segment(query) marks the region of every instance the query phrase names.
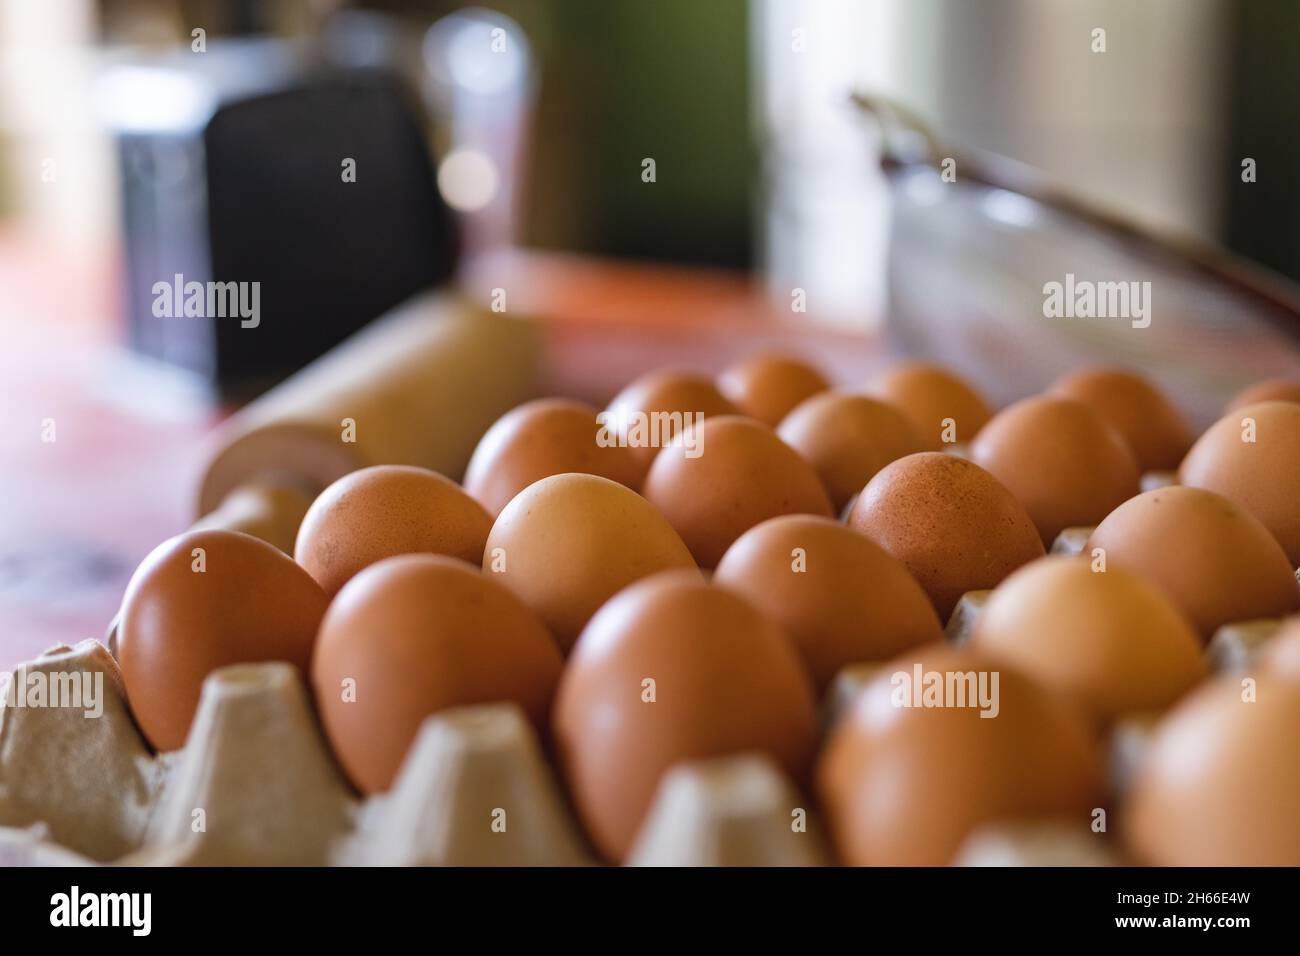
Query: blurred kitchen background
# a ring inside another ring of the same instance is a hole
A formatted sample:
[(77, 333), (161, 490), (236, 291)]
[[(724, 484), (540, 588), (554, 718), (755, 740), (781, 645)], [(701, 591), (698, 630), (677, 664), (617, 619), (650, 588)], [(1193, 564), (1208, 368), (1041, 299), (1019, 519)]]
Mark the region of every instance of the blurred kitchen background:
[[(105, 83), (111, 69), (163, 60), (180, 71), (201, 69), (188, 52), (195, 28), (204, 30), (209, 57), (236, 40), (266, 38), (321, 45), (335, 61), (398, 69), (420, 94), (440, 159), (459, 146), (487, 152), (487, 164), (460, 167), (476, 213), (478, 249), (495, 243), (761, 271), (776, 289), (806, 288), (813, 318), (870, 328), (885, 312), (884, 248), (888, 223), (872, 128), (847, 102), (853, 88), (890, 96), (912, 108), (948, 143), (984, 149), (1030, 163), (1058, 183), (1147, 223), (1218, 242), (1289, 276), (1300, 275), (1300, 196), (1296, 196), (1300, 6), (1287, 0), (873, 0), (506, 0), (486, 10), (447, 0), (242, 0), (0, 0), (0, 281), (36, 262), (60, 262), (55, 274), (99, 274), (121, 247), (122, 173), (105, 117), (166, 108), (163, 85)], [(475, 87), (483, 53), (448, 56), (456, 40), (433, 24), (467, 7), (470, 17), (500, 20), (515, 70), (497, 89)], [(226, 69), (271, 73), (273, 57), (260, 55)], [(656, 160), (655, 189), (645, 189), (639, 172), (646, 157)], [(1258, 182), (1242, 184), (1242, 157), (1257, 160)], [(0, 293), (0, 308), (11, 320), (19, 302)], [(1093, 51), (1092, 30), (1106, 30), (1105, 53)]]

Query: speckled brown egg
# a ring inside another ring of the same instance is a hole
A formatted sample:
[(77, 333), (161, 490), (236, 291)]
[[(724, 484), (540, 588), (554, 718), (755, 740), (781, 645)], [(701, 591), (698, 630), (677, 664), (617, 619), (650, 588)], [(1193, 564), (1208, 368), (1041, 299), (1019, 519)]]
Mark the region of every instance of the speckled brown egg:
[(562, 665), (559, 649), (540, 621), (516, 596), (475, 566), (445, 556), (403, 555), (370, 566), (352, 579), (331, 604), (323, 622), (312, 668), (312, 682), (323, 727), (345, 772), (364, 794), (388, 789), (424, 718), (447, 708), (507, 701), (516, 702), (540, 731), (547, 729), (549, 708)]
[(738, 416), (718, 416), (689, 431), (699, 453), (693, 456), (681, 444), (661, 450), (648, 473), (643, 490), (645, 497), (663, 514), (680, 535), (701, 567), (714, 568), (729, 546), (748, 529), (769, 518), (785, 514), (832, 515), (831, 503), (814, 468), (764, 424)]
[(477, 445), (465, 472), (464, 487), (495, 518), (516, 494), (540, 479), (561, 473), (584, 473), (602, 476), (639, 491), (646, 467), (634, 450), (618, 443), (598, 419), (598, 410), (584, 403), (567, 399), (549, 398), (531, 401), (515, 408), (492, 425)]
[(483, 569), (513, 591), (539, 615), (566, 651), (596, 610), (615, 593), (640, 578), (671, 568), (697, 569), (688, 549), (672, 526), (645, 498), (608, 479), (582, 474), (552, 476), (529, 486), (505, 507), (491, 529), (483, 559)]
[[(619, 426), (614, 431), (628, 441), (632, 451), (640, 459), (644, 469), (648, 469), (660, 448), (670, 443), (681, 430), (683, 424), (688, 425), (708, 416), (740, 414), (740, 410), (722, 394), (709, 378), (691, 372), (667, 369), (647, 373), (626, 386), (609, 404), (605, 411)], [(654, 443), (633, 442), (639, 427), (658, 440)]]
[(792, 409), (811, 396), (830, 388), (829, 383), (819, 371), (807, 363), (791, 356), (774, 353), (765, 353), (753, 356), (730, 366), (719, 375), (717, 382), (720, 392), (745, 414), (775, 428)]
[(1182, 484), (1214, 491), (1240, 504), (1264, 524), (1283, 547), (1293, 568), (1300, 566), (1300, 403), (1273, 401), (1245, 406), (1226, 415), (1207, 430), (1188, 453), (1179, 470), (1179, 478)]
[(1087, 834), (1092, 810), (1104, 800), (1103, 762), (1097, 740), (1083, 715), (1070, 702), (1061, 700), (1012, 667), (968, 650), (932, 646), (897, 657), (857, 698), (851, 710), (835, 725), (817, 764), (817, 788), (837, 855), (847, 865), (938, 866), (949, 863), (965, 838), (981, 824), (1018, 816), (1059, 815)]
[[(992, 415), (992, 409), (976, 390), (953, 372), (940, 366), (916, 362), (906, 362), (893, 365), (871, 380), (866, 388), (869, 393), (897, 407), (910, 419), (927, 450), (939, 450), (947, 444), (970, 442)], [(954, 425), (948, 430), (949, 419)]]
[(229, 664), (284, 661), (297, 667), (305, 679), (318, 627), (329, 599), (310, 576), (279, 549), (247, 534), (223, 530), (200, 530), (176, 536), (155, 548), (136, 570), (125, 592), (117, 637), (118, 658), (133, 713), (146, 738), (160, 751), (176, 750), (185, 742), (205, 678), (215, 669)]
[(1296, 727), (1300, 727), (1300, 681), (1261, 672), (1246, 678), (1226, 676), (1204, 686), (1178, 706), (1158, 727), (1138, 766), (1127, 800), (1121, 807), (1123, 837), (1139, 862), (1162, 866), (1300, 866), (1300, 761), (1297, 757)]
[(798, 784), (806, 784), (816, 740), (814, 701), (808, 676), (791, 642), (776, 624), (736, 594), (678, 571), (648, 578), (619, 593), (594, 616), (574, 648), (557, 692), (553, 723), (560, 761), (575, 807), (596, 849), (609, 861), (624, 859), (665, 772), (682, 761), (756, 750), (770, 755)]
[(1256, 383), (1243, 389), (1235, 395), (1225, 408), (1225, 412), (1232, 412), (1244, 407), (1266, 401), (1286, 401), (1300, 403), (1300, 379), (1288, 378), (1275, 378)]
[(970, 448), (970, 459), (994, 475), (1025, 507), (1048, 546), (1065, 527), (1095, 525), (1119, 504), (1138, 493), (1140, 475), (1137, 461), (1121, 434), (1090, 407), (1068, 398), (1033, 397), (1015, 403), (994, 416), (978, 434)]
[(1078, 370), (1062, 376), (1048, 390), (1049, 394), (1084, 402), (1121, 433), (1135, 455), (1142, 471), (1175, 469), (1191, 443), (1193, 435), (1185, 420), (1165, 395), (1143, 376), (1122, 368), (1093, 367)]
[(404, 553), (444, 554), (477, 564), (482, 560), (483, 550), (492, 521), (485, 509), (452, 481), (432, 471), (412, 466), (384, 465), (358, 470), (335, 481), (315, 499), (303, 520), (297, 536), (295, 558), (331, 597), (356, 573), (381, 559)]
[(1199, 637), (1189, 621), (1165, 594), (1143, 578), (1118, 566), (1095, 572), (1086, 558), (1046, 557), (1019, 569), (994, 590), (976, 621), (970, 647), (1011, 664), (1046, 687), (1072, 697), (1099, 720), (1107, 722), (1128, 714), (1165, 709), (1207, 675)]
[(863, 535), (829, 518), (795, 515), (770, 519), (747, 531), (727, 551), (717, 568), (712, 582), (738, 592), (786, 629), (807, 664), (820, 694), (843, 666), (854, 663), (887, 659), (909, 647), (942, 639), (942, 627), (926, 594), (904, 566)]
[(1097, 527), (1086, 544), (1084, 554), (1092, 557), (1094, 548), (1103, 549), (1106, 566), (1123, 566), (1148, 578), (1173, 599), (1207, 641), (1221, 624), (1258, 618), (1283, 616), (1300, 608), (1300, 589), (1285, 553), (1260, 522), (1239, 505), (1215, 493), (1192, 487), (1172, 486), (1141, 494), (1120, 506)]
[(1023, 506), (995, 477), (975, 464), (945, 453), (925, 452), (905, 457), (885, 467), (870, 481), (850, 511), (848, 525), (865, 534), (906, 566), (928, 595), (941, 619), (945, 622), (963, 593), (969, 590), (993, 588), (1018, 567), (1044, 554), (1042, 539)]
[(892, 405), (861, 395), (829, 391), (808, 399), (792, 410), (780, 424), (777, 434), (815, 468), (831, 498), (835, 510), (838, 514), (881, 468), (900, 457), (924, 450), (923, 443), (909, 420)]

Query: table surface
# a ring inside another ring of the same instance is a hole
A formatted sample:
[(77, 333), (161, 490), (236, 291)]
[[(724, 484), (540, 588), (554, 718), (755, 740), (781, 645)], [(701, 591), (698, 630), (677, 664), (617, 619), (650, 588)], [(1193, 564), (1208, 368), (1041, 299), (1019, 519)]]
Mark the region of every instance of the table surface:
[[(72, 261), (60, 251), (0, 234), (0, 382), (0, 414), (5, 425), (0, 436), (0, 667), (6, 669), (51, 647), (104, 636), (132, 570), (154, 545), (190, 525), (200, 466), (223, 413), (181, 375), (129, 355), (120, 345), (115, 313), (117, 272), (111, 256)], [(763, 292), (747, 276), (666, 266), (631, 264), (560, 255), (517, 253), (468, 267), (461, 282), (470, 294), (484, 296), (507, 275), (512, 311), (538, 317), (543, 327), (542, 392), (603, 402), (642, 370), (668, 365), (715, 371), (736, 357), (763, 346), (788, 348), (822, 365), (837, 382), (859, 381), (884, 355), (878, 339), (871, 335), (810, 329), (774, 312)], [(55, 441), (41, 440), (52, 419)]]

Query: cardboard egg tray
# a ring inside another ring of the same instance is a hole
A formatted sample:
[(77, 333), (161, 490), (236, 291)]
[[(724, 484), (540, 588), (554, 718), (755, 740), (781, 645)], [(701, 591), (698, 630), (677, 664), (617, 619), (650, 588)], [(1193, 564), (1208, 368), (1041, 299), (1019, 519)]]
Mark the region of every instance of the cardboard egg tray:
[[(153, 754), (132, 719), (116, 662), (103, 643), (87, 640), (74, 647), (60, 647), (0, 678), (0, 865), (587, 865), (596, 863), (538, 741), (520, 710), (510, 703), (447, 710), (425, 720), (390, 792), (360, 800), (337, 767), (297, 672), (287, 664), (235, 665), (209, 675), (185, 747), (178, 752)], [(807, 802), (769, 759), (756, 753), (681, 764), (665, 775), (630, 857), (630, 865), (821, 865), (832, 861), (815, 816), (801, 812)], [(954, 862), (964, 865), (1110, 865), (1123, 861), (1107, 839), (1091, 839), (1050, 820), (1012, 820), (986, 826), (971, 834)], [(1224, 626), (1206, 651), (1217, 669), (1242, 669), (1279, 625), (1275, 620)], [(1111, 789), (1121, 792), (1155, 719), (1138, 714), (1113, 729)], [(17, 696), (17, 680), (29, 685), (41, 686), (100, 685), (98, 716), (88, 717), (84, 706), (37, 706)], [(844, 668), (823, 700), (823, 726), (827, 728), (882, 665), (864, 664)], [(948, 625), (949, 640), (963, 641), (989, 592), (965, 594)]]
[[(595, 863), (530, 727), (512, 703), (447, 710), (426, 720), (390, 792), (364, 800), (357, 798), (333, 760), (297, 671), (285, 664), (236, 665), (219, 669), (208, 676), (185, 748), (174, 753), (152, 754), (130, 715), (116, 663), (103, 644), (86, 640), (75, 647), (60, 647), (21, 667), (12, 675), (28, 683), (34, 671), (45, 681), (102, 681), (102, 714), (88, 718), (83, 707), (15, 706), (9, 694), (0, 699), (0, 865), (585, 865)], [(808, 865), (826, 861), (824, 845), (814, 831), (795, 832), (789, 821), (799, 801), (793, 788), (765, 757), (743, 755), (678, 767), (664, 779), (630, 862), (653, 865)]]

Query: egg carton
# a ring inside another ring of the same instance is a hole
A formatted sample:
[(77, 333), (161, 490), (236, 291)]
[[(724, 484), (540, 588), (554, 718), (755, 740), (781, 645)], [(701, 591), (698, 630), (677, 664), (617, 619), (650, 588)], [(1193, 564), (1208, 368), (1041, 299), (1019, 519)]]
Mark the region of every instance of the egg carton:
[[(280, 663), (233, 665), (208, 675), (186, 745), (179, 752), (153, 753), (131, 716), (116, 661), (104, 644), (90, 640), (54, 650), (0, 678), (0, 865), (596, 865), (531, 725), (514, 704), (496, 704), (449, 709), (425, 720), (389, 792), (363, 799), (347, 784), (320, 729), (297, 670)], [(793, 785), (770, 759), (758, 753), (683, 763), (666, 774), (627, 862), (636, 865), (822, 865), (832, 861), (820, 828)], [(954, 861), (963, 865), (1109, 865), (1125, 861), (1106, 841), (1089, 840), (1055, 820), (997, 821), (971, 834)], [(1239, 672), (1247, 668), (1281, 623), (1270, 619), (1222, 627), (1205, 650), (1214, 670)], [(1123, 793), (1156, 722), (1156, 715), (1134, 715), (1115, 726), (1111, 739), (1111, 791)], [(85, 706), (34, 706), (17, 696), (17, 680), (29, 685), (35, 672), (37, 685), (69, 691), (99, 681), (99, 715), (87, 718)], [(828, 729), (883, 665), (867, 663), (844, 668), (822, 702), (822, 729)], [(948, 639), (961, 643), (975, 623), (989, 592), (968, 592), (949, 621)]]
[[(54, 649), (6, 678), (69, 687), (80, 681), (102, 682), (102, 713), (88, 718), (84, 706), (32, 706), (0, 691), (0, 865), (589, 865), (595, 863), (529, 724), (515, 704), (498, 704), (449, 709), (425, 720), (390, 791), (364, 800), (356, 795), (333, 760), (297, 671), (282, 663), (227, 666), (208, 675), (186, 745), (177, 752), (153, 754), (129, 712), (116, 663), (102, 643), (87, 641)], [(816, 865), (829, 859), (816, 827), (791, 828), (792, 809), (800, 803), (794, 788), (767, 757), (746, 754), (680, 765), (666, 775), (628, 862), (643, 865)]]

